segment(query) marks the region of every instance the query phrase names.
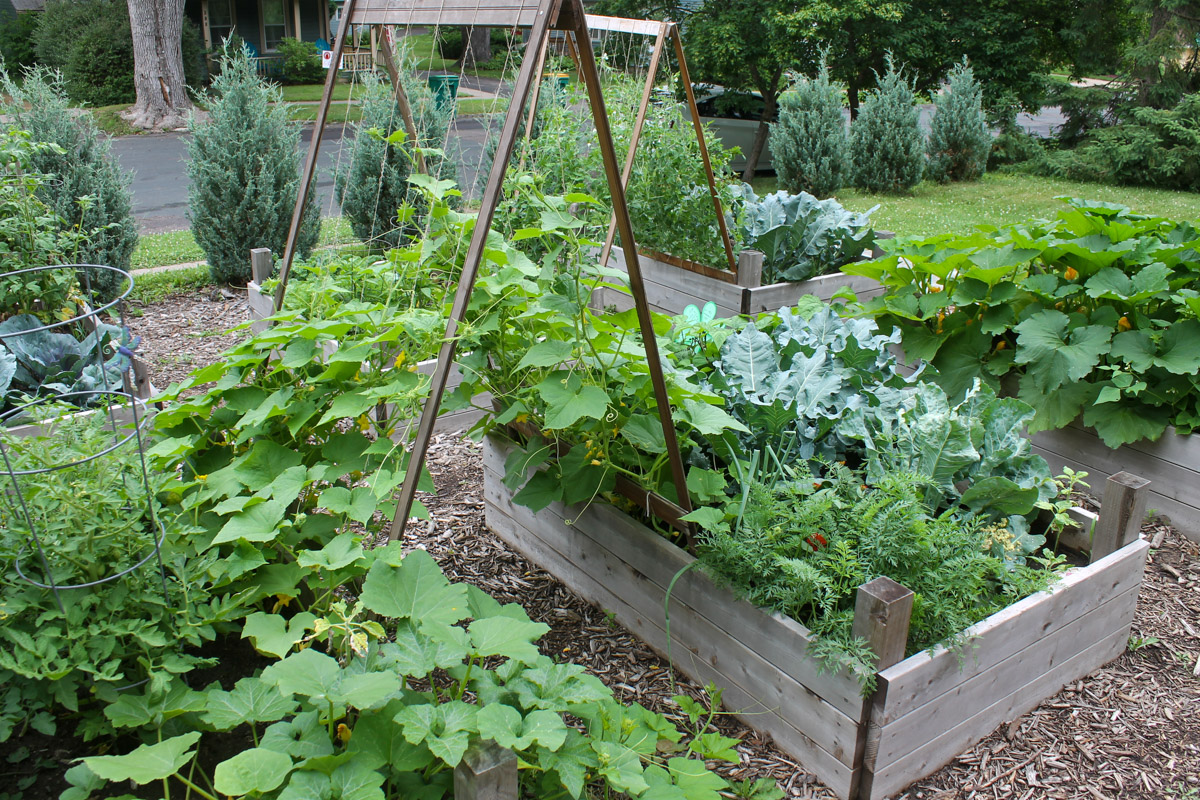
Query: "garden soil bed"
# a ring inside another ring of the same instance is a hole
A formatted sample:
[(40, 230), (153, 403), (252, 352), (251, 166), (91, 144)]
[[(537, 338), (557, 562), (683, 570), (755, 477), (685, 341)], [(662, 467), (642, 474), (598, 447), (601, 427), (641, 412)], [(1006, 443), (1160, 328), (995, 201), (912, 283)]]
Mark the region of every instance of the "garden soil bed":
[[(937, 772), (896, 795), (897, 800), (941, 800), (1073, 798), (1152, 800), (1200, 796), (1200, 545), (1153, 521), (1142, 528), (1152, 545), (1131, 633), (1136, 648), (1069, 686), (1024, 715), (1001, 726)], [(681, 692), (700, 697), (703, 690), (681, 675), (671, 673), (663, 660), (602, 610), (587, 603), (504, 544), (484, 527), (483, 473), (479, 446), (448, 433), (435, 437), (429, 464), (440, 494), (422, 499), (432, 511), (432, 520), (412, 526), (405, 544), (429, 550), (451, 578), (474, 583), (504, 602), (516, 601), (552, 629), (541, 642), (545, 652), (589, 667), (625, 701), (635, 701), (683, 720), (669, 697)], [(220, 349), (212, 346), (230, 328), (247, 320), (245, 305), (234, 311), (237, 300), (211, 300), (203, 293), (185, 295), (148, 306), (144, 317), (132, 320), (136, 334), (179, 333), (175, 354), (191, 364), (169, 371), (151, 358), (153, 381), (160, 387), (219, 357)], [(726, 734), (742, 737), (742, 765), (721, 770), (737, 779), (774, 777), (788, 798), (833, 798), (833, 793), (766, 739), (725, 715), (716, 724)], [(34, 756), (68, 755), (61, 740), (37, 747)], [(197, 311), (209, 323), (182, 322)], [(239, 332), (223, 340), (232, 344)]]

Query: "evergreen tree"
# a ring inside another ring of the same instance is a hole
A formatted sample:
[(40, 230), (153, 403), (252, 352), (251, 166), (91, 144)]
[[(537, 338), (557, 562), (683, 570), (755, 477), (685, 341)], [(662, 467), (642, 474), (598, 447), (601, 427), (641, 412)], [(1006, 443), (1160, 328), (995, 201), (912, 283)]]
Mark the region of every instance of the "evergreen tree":
[[(394, 132), (406, 130), (390, 83), (372, 77), (366, 78), (361, 121), (355, 125), (354, 144), (347, 167), (335, 175), (335, 187), (343, 213), (349, 219), (354, 234), (365, 242), (385, 247), (398, 246), (421, 227), (420, 194), (407, 181), (415, 166), (412, 141), (393, 144), (385, 140)], [(426, 83), (406, 69), (400, 73), (412, 110), (420, 147), (443, 149), (452, 110), (436, 102)], [(456, 180), (456, 161), (453, 156), (439, 157), (425, 154), (428, 173), (440, 179)], [(397, 210), (407, 202), (418, 212), (402, 223), (398, 220)], [(370, 133), (373, 128), (383, 135)]]
[(905, 192), (920, 182), (924, 168), (924, 142), (919, 126), (919, 114), (912, 86), (889, 53), (886, 73), (878, 82), (878, 89), (866, 99), (852, 128), (852, 154), (854, 162), (855, 185), (871, 192)]
[(849, 175), (850, 148), (842, 107), (842, 89), (830, 80), (826, 59), (822, 56), (817, 78), (798, 76), (788, 91), (781, 96), (778, 122), (774, 124), (769, 142), (781, 187), (794, 194), (805, 192), (821, 198), (829, 197), (845, 184)]
[(948, 76), (947, 87), (934, 99), (935, 111), (927, 144), (928, 162), (926, 171), (929, 178), (943, 182), (976, 180), (985, 172), (992, 141), (982, 106), (982, 90), (965, 58), (952, 68)]
[[(1, 108), (15, 126), (29, 132), (33, 141), (52, 143), (62, 150), (40, 149), (32, 156), (31, 165), (34, 170), (47, 176), (38, 189), (38, 196), (67, 227), (82, 234), (78, 248), (72, 257), (79, 263), (101, 264), (128, 270), (138, 235), (131, 209), (130, 175), (122, 170), (112, 153), (110, 141), (100, 133), (89, 114), (73, 114), (60, 76), (54, 71), (40, 67), (26, 72), (21, 85), (0, 70), (0, 86), (8, 99)], [(117, 275), (108, 271), (90, 270), (88, 276), (97, 297), (107, 300), (124, 287)]]
[[(245, 284), (250, 278), (250, 249), (263, 246), (279, 254), (283, 251), (300, 185), (298, 144), (300, 128), (290, 121), (280, 90), (261, 82), (245, 53), (225, 52), (221, 72), (213, 83), (214, 94), (206, 123), (193, 117), (188, 125), (192, 135), (188, 148), (189, 204), (188, 214), (194, 237), (205, 254), (215, 281)], [(306, 257), (318, 240), (320, 218), (312, 190), (305, 205), (296, 247), (298, 257)]]

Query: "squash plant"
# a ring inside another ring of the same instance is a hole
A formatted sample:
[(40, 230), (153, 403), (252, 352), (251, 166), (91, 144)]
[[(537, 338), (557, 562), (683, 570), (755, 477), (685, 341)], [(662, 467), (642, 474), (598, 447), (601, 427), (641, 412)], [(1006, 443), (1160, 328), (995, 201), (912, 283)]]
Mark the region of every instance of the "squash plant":
[(1161, 436), (1169, 424), (1185, 435), (1200, 424), (1200, 233), (1189, 223), (1136, 214), (1124, 206), (1073, 199), (1056, 218), (981, 230), (966, 236), (941, 235), (922, 240), (900, 239), (882, 243), (888, 255), (872, 262), (849, 265), (843, 271), (875, 278), (889, 289), (864, 305), (861, 312), (900, 332), (906, 356), (934, 366), (932, 376), (952, 398), (962, 397), (977, 378), (999, 389), (1002, 382), (1036, 410), (1030, 431), (1060, 428), (1080, 416), (1111, 447)]
[[(105, 712), (116, 727), (141, 732), (147, 742), (125, 754), (87, 757), (66, 776), (84, 797), (110, 782), (161, 783), (163, 797), (175, 796), (294, 798), (324, 797), (369, 800), (397, 797), (444, 798), (453, 796), (453, 770), (471, 747), (488, 740), (518, 753), (525, 794), (552, 797), (618, 792), (631, 797), (715, 800), (725, 791), (756, 800), (778, 800), (782, 795), (769, 779), (732, 786), (704, 766), (707, 758), (738, 762), (734, 739), (693, 730), (687, 741), (671, 722), (637, 704), (622, 707), (600, 681), (577, 665), (557, 663), (539, 652), (535, 643), (549, 628), (532, 621), (517, 604), (502, 605), (473, 586), (450, 583), (424, 550), (403, 555), (397, 542), (354, 559), (365, 573), (358, 602), (349, 610), (341, 603), (329, 617), (310, 618), (301, 627), (312, 632), (275, 651), (276, 661), (227, 690), (216, 684), (200, 692), (171, 679), (118, 699)], [(206, 732), (231, 732), (249, 745), (206, 772), (198, 764), (208, 745), (220, 749), (219, 736)]]

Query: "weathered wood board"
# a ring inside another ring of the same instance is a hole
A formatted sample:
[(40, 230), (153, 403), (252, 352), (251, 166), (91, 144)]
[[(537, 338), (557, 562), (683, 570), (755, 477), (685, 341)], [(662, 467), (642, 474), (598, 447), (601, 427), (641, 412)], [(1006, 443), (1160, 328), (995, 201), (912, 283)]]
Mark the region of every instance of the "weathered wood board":
[[(476, 407), (444, 413), (437, 420), (435, 431), (441, 433), (460, 431), (469, 428), (485, 415), (481, 408), (486, 408), (491, 403), (490, 394), (480, 394), (473, 399)], [(256, 333), (266, 330), (269, 323), (265, 320), (274, 313), (273, 300), (271, 296), (264, 294), (256, 282), (251, 281), (248, 285), (248, 301), (251, 317), (251, 330)], [(448, 375), (446, 387), (447, 395), (455, 390), (462, 382), (462, 375), (457, 365), (453, 365)], [(436, 358), (417, 363), (417, 372), (431, 376), (437, 364)], [(412, 419), (412, 427), (414, 431), (420, 416)]]
[[(856, 680), (846, 674), (822, 674), (803, 654), (808, 645), (808, 631), (790, 619), (765, 613), (712, 584), (705, 574), (691, 569), (677, 581), (670, 599), (669, 641), (664, 603), (671, 579), (695, 559), (609, 506), (596, 502), (577, 514), (558, 503), (536, 514), (511, 502), (511, 494), (503, 485), (505, 452), (490, 442), (485, 446), (485, 503), (488, 527), (517, 550), (544, 567), (590, 601), (610, 611), (660, 653), (671, 658), (675, 666), (701, 683), (712, 681), (725, 690), (724, 705), (747, 724), (766, 733), (847, 797), (858, 747), (858, 726), (863, 703)], [(762, 648), (748, 646), (742, 634)]]
[(490, 438), (484, 452), (486, 516), (491, 530), (592, 602), (608, 610), (685, 673), (702, 682), (712, 681), (725, 689), (726, 705), (749, 726), (766, 733), (842, 797), (881, 800), (935, 770), (984, 736), (1123, 652), (1135, 608), (1148, 544), (1139, 539), (1088, 566), (1071, 570), (1048, 591), (1026, 598), (972, 627), (965, 657), (943, 648), (919, 653), (878, 674), (879, 690), (864, 702), (851, 675), (822, 673), (807, 652), (809, 631), (791, 619), (759, 610), (715, 585), (697, 569), (682, 573), (671, 592), (669, 624), (664, 608), (669, 583), (695, 560), (654, 532), (608, 505), (595, 503), (581, 510), (554, 504), (537, 514), (515, 504), (502, 481), (509, 444)]
[[(642, 253), (640, 260), (647, 298), (652, 310), (673, 315), (680, 314), (687, 305), (701, 306), (710, 300), (716, 304), (718, 317), (775, 311), (782, 307), (795, 304), (800, 297), (810, 294), (827, 303), (840, 289), (849, 288), (862, 300), (882, 293), (883, 287), (873, 279), (839, 273), (816, 277), (802, 282), (746, 287), (686, 270)], [(633, 307), (632, 297), (626, 292), (608, 288), (598, 291), (594, 304), (598, 307), (613, 306), (622, 311)], [(608, 266), (622, 271), (626, 270), (625, 254), (621, 248), (613, 247)]]
[(1107, 447), (1092, 430), (1077, 421), (1066, 428), (1034, 434), (1030, 437), (1036, 453), (1046, 459), (1051, 469), (1057, 473), (1065, 466), (1090, 473), (1087, 480), (1095, 493), (1112, 474), (1125, 470), (1134, 473), (1151, 481), (1148, 508), (1169, 519), (1174, 526), (1191, 539), (1200, 542), (1200, 436), (1177, 434), (1171, 426), (1156, 443), (1147, 441), (1124, 445), (1116, 450)]
[(1070, 683), (1120, 655), (1125, 648), (1136, 605), (1148, 544), (1140, 540), (1088, 566), (1071, 571), (1047, 591), (1026, 598), (981, 622), (967, 632), (972, 638), (961, 664), (959, 654), (942, 648), (917, 654), (879, 674), (880, 689), (871, 711), (861, 796), (874, 799), (887, 797), (940, 767), (1000, 725), (1020, 716)]

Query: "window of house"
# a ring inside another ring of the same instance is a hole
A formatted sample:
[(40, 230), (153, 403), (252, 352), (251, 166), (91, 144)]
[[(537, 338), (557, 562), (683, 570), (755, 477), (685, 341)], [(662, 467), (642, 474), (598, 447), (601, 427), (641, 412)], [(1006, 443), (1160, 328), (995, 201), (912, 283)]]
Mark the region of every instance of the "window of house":
[(236, 21), (233, 8), (233, 0), (209, 0), (207, 7), (209, 32), (213, 46), (217, 47), (234, 32)]
[(260, 4), (264, 52), (275, 52), (281, 40), (288, 36), (287, 23), (287, 12), (285, 0), (262, 0)]

